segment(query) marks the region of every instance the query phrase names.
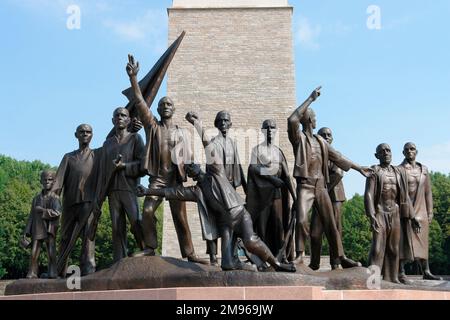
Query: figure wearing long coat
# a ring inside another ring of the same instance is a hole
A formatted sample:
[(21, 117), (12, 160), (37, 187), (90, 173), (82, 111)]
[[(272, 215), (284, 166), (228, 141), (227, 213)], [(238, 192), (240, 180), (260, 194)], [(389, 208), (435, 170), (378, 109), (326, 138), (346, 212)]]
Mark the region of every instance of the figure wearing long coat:
[[(281, 149), (275, 146), (268, 147), (266, 142), (255, 147), (252, 152), (251, 163), (248, 170), (247, 195), (247, 209), (252, 217), (254, 227), (256, 232), (271, 250), (274, 255), (278, 255), (278, 251), (283, 245), (285, 235), (289, 226), (291, 215), (290, 198), (288, 184), (293, 188), (286, 159)], [(285, 183), (282, 187), (278, 188), (268, 179), (273, 176), (280, 179)], [(292, 259), (294, 252), (293, 242), (286, 255)]]
[(427, 167), (419, 163), (416, 164), (420, 167), (420, 177), (418, 183), (417, 188), (412, 189), (410, 183), (408, 172), (411, 168), (411, 166), (406, 160), (398, 167), (407, 175), (406, 185), (412, 204), (412, 215), (421, 223), (421, 229), (420, 233), (413, 232), (411, 225), (412, 224), (407, 222), (402, 225), (403, 229), (402, 236), (405, 240), (404, 247), (401, 248), (400, 255), (400, 259), (410, 260), (417, 259), (421, 259), (428, 260), (429, 242), (429, 217), (433, 215), (433, 203), (430, 174)]
[[(53, 189), (59, 195), (63, 195), (62, 200), (63, 208), (61, 222), (61, 238), (59, 250), (60, 259), (66, 250), (73, 236), (77, 224), (87, 220), (86, 226), (82, 230), (80, 236), (82, 240), (80, 259), (80, 265), (83, 276), (94, 272), (96, 267), (95, 256), (95, 241), (88, 238), (88, 231), (93, 222), (93, 217), (91, 214), (94, 200), (99, 191), (97, 188), (99, 171), (98, 170), (102, 149), (93, 149), (88, 148), (84, 150), (78, 150), (65, 154), (58, 168)], [(62, 262), (64, 269), (60, 272), (61, 276), (65, 276), (66, 272), (68, 259)]]

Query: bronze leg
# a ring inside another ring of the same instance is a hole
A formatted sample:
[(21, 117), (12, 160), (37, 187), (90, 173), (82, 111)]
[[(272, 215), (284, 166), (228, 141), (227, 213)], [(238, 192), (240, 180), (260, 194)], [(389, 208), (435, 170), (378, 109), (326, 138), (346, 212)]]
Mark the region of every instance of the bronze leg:
[(179, 243), (182, 257), (185, 258), (195, 254), (194, 249), (192, 241), (190, 229), (188, 223), (186, 210), (186, 206), (185, 202), (174, 200), (169, 201), (172, 215)]
[(158, 246), (157, 239), (157, 220), (155, 215), (156, 211), (161, 204), (164, 198), (155, 197), (151, 197), (146, 197), (144, 203), (144, 207), (143, 211), (142, 222), (143, 236), (145, 245), (145, 249), (155, 250)]

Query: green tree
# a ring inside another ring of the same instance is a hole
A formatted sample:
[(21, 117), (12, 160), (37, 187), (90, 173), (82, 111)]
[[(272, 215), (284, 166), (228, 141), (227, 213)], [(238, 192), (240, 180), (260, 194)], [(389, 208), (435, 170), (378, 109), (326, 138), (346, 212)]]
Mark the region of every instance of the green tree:
[(444, 252), (444, 248), (445, 240), (443, 236), (443, 233), (439, 224), (436, 220), (433, 220), (430, 226), (429, 233), (429, 259), (430, 269), (436, 274), (448, 274), (450, 270), (449, 269), (448, 258)]
[(13, 278), (23, 277), (26, 273), (28, 266), (28, 254), (26, 250), (22, 249), (19, 245), (19, 240), (23, 233), (28, 217), (32, 199), (37, 192), (28, 185), (17, 179), (12, 179), (6, 186), (0, 194), (0, 233), (2, 246), (2, 250), (0, 254), (0, 267), (4, 270), (3, 275)]
[[(438, 172), (432, 172), (431, 176), (434, 210), (434, 220), (439, 225), (431, 224), (434, 225), (433, 240), (431, 239), (432, 235), (432, 231), (430, 228), (430, 263), (436, 268), (436, 272), (440, 272), (442, 274), (450, 274), (450, 175), (446, 175)], [(446, 261), (442, 262), (442, 257), (438, 248), (438, 243), (441, 245), (443, 253), (446, 257)], [(439, 240), (437, 235), (441, 235)], [(439, 233), (439, 231), (437, 227), (441, 228)]]
[(363, 196), (356, 194), (353, 198), (344, 203), (342, 210), (343, 228), (343, 245), (347, 256), (362, 263), (367, 266), (372, 236), (368, 219), (365, 214), (364, 205), (364, 200)]
[[(0, 155), (0, 279), (5, 278), (13, 279), (24, 277), (28, 270), (30, 251), (20, 247), (19, 242), (27, 221), (33, 197), (41, 191), (39, 179), (41, 171), (51, 167), (38, 161), (28, 162), (15, 160), (9, 157)], [(96, 240), (96, 256), (98, 269), (106, 268), (112, 264), (112, 230), (107, 201), (102, 208), (103, 213), (100, 220)], [(163, 206), (157, 212), (158, 247), (156, 252), (161, 254), (162, 222)], [(79, 260), (81, 242), (79, 239), (68, 263), (77, 265)], [(130, 254), (137, 250), (134, 239), (128, 231)], [(46, 255), (44, 249), (40, 258), (40, 266), (46, 265)]]

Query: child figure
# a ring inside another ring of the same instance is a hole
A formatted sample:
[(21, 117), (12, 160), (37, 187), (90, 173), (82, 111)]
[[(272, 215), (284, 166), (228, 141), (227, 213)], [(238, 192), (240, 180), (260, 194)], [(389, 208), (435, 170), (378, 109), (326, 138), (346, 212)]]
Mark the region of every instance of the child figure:
[(48, 258), (48, 271), (47, 276), (50, 280), (57, 278), (56, 259), (56, 237), (59, 224), (59, 218), (61, 214), (61, 204), (58, 196), (51, 191), (55, 180), (55, 172), (45, 170), (41, 174), (42, 192), (37, 195), (33, 200), (27, 225), (24, 232), (22, 243), (26, 243), (26, 238), (31, 236), (31, 247), (32, 247), (29, 271), (27, 277), (29, 279), (34, 279), (38, 278), (38, 261), (41, 248), (44, 242), (46, 243)]

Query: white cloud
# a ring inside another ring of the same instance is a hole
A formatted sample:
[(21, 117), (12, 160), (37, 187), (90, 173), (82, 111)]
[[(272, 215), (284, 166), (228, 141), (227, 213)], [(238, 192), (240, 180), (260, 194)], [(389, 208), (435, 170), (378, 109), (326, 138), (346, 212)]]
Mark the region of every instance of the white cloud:
[[(166, 44), (167, 34), (167, 15), (164, 11), (158, 10), (149, 10), (143, 15), (138, 17), (131, 21), (125, 21), (110, 19), (106, 19), (103, 21), (103, 25), (114, 32), (119, 37), (123, 40), (130, 41), (138, 41), (150, 44), (154, 47), (154, 44)], [(157, 47), (154, 49), (158, 50), (161, 48)]]
[(306, 17), (300, 17), (297, 24), (296, 33), (296, 39), (299, 44), (303, 47), (308, 49), (317, 50), (321, 47), (318, 42), (318, 38), (321, 33), (321, 25), (312, 25)]
[(81, 15), (82, 19), (92, 20), (95, 23), (89, 24), (92, 28), (96, 23), (98, 27), (105, 28), (116, 36), (122, 41), (138, 42), (144, 45), (152, 48), (157, 52), (163, 52), (167, 43), (167, 14), (165, 10), (160, 10), (152, 9), (145, 11), (138, 16), (130, 18), (128, 13), (124, 19), (124, 11), (128, 5), (116, 0), (98, 0), (94, 1), (88, 0), (7, 0), (12, 4), (39, 15), (50, 16), (63, 20), (67, 19), (67, 8), (71, 5), (78, 5), (81, 9)]
[(418, 145), (418, 150), (419, 152), (418, 157), (418, 161), (422, 163), (427, 166), (430, 170), (435, 171), (441, 172), (445, 174), (450, 173), (450, 140), (449, 142), (434, 145), (426, 148), (421, 149)]

